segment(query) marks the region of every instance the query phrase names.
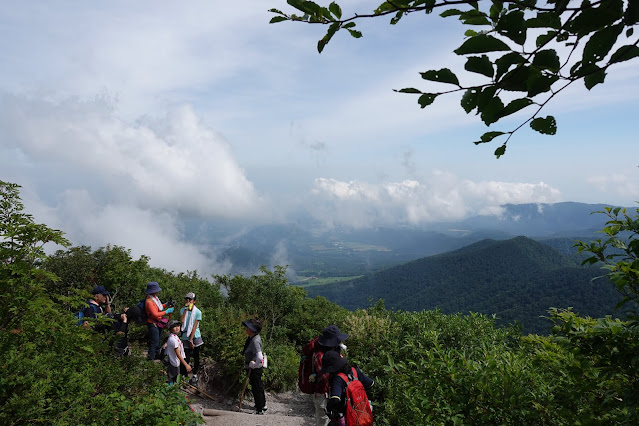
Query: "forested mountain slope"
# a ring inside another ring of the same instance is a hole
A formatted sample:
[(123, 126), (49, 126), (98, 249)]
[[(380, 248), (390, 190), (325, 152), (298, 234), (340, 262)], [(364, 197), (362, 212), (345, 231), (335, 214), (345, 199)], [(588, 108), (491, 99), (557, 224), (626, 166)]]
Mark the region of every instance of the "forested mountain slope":
[(602, 275), (602, 271), (598, 268), (580, 266), (576, 257), (563, 254), (549, 246), (525, 237), (518, 237), (504, 241), (484, 240), (455, 251), (424, 258), (351, 281), (308, 288), (309, 296), (320, 295), (350, 309), (364, 307), (381, 298), (389, 308), (414, 311), (440, 308), (445, 313), (466, 312), (470, 311), (488, 314), (496, 314), (502, 322), (518, 321), (523, 327), (525, 332), (548, 333), (550, 324), (542, 317), (550, 307), (565, 308), (571, 307), (582, 315), (603, 316), (612, 312), (620, 297), (609, 282), (603, 279), (590, 282), (592, 278)]

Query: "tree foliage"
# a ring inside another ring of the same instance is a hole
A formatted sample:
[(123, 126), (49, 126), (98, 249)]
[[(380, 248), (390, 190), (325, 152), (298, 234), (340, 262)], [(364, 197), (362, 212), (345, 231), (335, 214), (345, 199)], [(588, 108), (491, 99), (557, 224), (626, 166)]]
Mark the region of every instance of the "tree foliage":
[(467, 59), (463, 69), (486, 82), (464, 84), (456, 74), (448, 68), (429, 70), (420, 73), (423, 80), (453, 86), (446, 90), (406, 88), (395, 91), (416, 95), (421, 108), (431, 105), (438, 97), (453, 93), (462, 93), (461, 104), (466, 113), (475, 112), (488, 127), (504, 118), (523, 110), (527, 111), (528, 118), (511, 130), (490, 130), (473, 143), (480, 144), (490, 142), (499, 137), (506, 138), (495, 151), (497, 159), (505, 153), (507, 144), (515, 132), (527, 124), (541, 134), (553, 135), (558, 131), (555, 116), (541, 116), (543, 108), (556, 96), (575, 82), (582, 82), (588, 90), (604, 82), (609, 70), (616, 65), (639, 56), (639, 39), (633, 30), (639, 21), (639, 1), (635, 0), (546, 0), (476, 1), (400, 0), (384, 1), (370, 13), (357, 13), (347, 17), (343, 16), (341, 7), (333, 1), (327, 8), (309, 0), (287, 0), (288, 4), (297, 10), (292, 14), (275, 9), (269, 10), (275, 15), (269, 23), (290, 21), (327, 25), (328, 29), (317, 45), (318, 53), (322, 51), (338, 31), (346, 31), (356, 38), (362, 37), (362, 33), (356, 29), (357, 22), (363, 19), (390, 16), (390, 24), (395, 25), (406, 15), (418, 13), (429, 14), (438, 9), (442, 18), (456, 18), (468, 28), (464, 33), (466, 40), (453, 52)]
[(150, 366), (139, 356), (120, 360), (114, 357), (105, 337), (75, 325), (78, 321), (63, 307), (76, 305), (82, 300), (70, 291), (54, 295), (48, 287), (60, 281), (56, 275), (42, 267), (47, 258), (43, 246), (50, 242), (65, 246), (69, 245), (62, 232), (34, 222), (32, 216), (24, 213), (18, 185), (0, 181), (0, 305), (0, 424), (172, 424), (187, 423), (198, 419), (175, 388), (167, 388), (157, 365)]

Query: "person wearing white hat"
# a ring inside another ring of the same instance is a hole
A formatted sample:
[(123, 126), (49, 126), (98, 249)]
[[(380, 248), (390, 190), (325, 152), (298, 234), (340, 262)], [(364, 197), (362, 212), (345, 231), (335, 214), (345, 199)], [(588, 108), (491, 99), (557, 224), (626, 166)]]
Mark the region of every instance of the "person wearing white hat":
[[(190, 382), (193, 386), (197, 386), (198, 378), (197, 374), (200, 366), (200, 349), (203, 344), (199, 324), (202, 319), (202, 312), (195, 306), (196, 302), (196, 295), (192, 292), (185, 294), (185, 305), (180, 310), (182, 326), (181, 329), (181, 338), (184, 346), (186, 363), (190, 363), (191, 355), (193, 359), (192, 377)], [(185, 368), (181, 366), (181, 374), (187, 375)]]

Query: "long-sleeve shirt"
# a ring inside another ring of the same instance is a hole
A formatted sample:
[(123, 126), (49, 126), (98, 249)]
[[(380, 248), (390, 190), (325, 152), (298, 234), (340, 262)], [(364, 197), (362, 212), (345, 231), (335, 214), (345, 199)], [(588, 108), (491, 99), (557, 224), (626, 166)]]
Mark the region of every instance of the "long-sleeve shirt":
[[(166, 315), (166, 310), (160, 310), (152, 298), (147, 296), (145, 303), (145, 308), (147, 315), (147, 322), (152, 324), (156, 322)], [(163, 308), (166, 308), (166, 304), (162, 304)]]

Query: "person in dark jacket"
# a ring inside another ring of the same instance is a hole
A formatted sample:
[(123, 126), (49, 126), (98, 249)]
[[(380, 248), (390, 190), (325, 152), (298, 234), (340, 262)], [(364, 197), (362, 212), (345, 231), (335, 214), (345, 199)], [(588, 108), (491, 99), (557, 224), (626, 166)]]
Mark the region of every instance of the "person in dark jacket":
[(321, 373), (330, 375), (329, 381), (330, 385), (329, 397), (326, 406), (327, 415), (332, 419), (337, 419), (344, 417), (346, 409), (346, 389), (347, 383), (339, 376), (339, 372), (348, 375), (352, 375), (352, 368), (356, 371), (358, 380), (361, 382), (367, 392), (373, 385), (373, 380), (367, 376), (357, 367), (351, 366), (347, 359), (343, 357), (337, 352), (333, 351), (328, 351), (323, 358), (323, 366)]
[(326, 414), (326, 410), (327, 396), (330, 390), (329, 379), (329, 374), (321, 372), (323, 365), (322, 361), (325, 354), (330, 351), (334, 351), (341, 353), (342, 348), (347, 348), (342, 344), (350, 335), (341, 332), (337, 325), (330, 325), (323, 330), (321, 335), (318, 337), (316, 350), (313, 354), (313, 367), (316, 372), (315, 377), (316, 386), (315, 391), (312, 397), (315, 409), (316, 426), (328, 426), (330, 420)]
[(267, 409), (264, 388), (262, 380), (263, 366), (262, 340), (259, 334), (262, 328), (260, 320), (252, 319), (241, 322), (248, 336), (245, 343), (243, 351), (245, 362), (244, 368), (248, 370), (250, 384), (255, 403), (255, 414), (262, 415)]
[(129, 308), (125, 308), (124, 312), (120, 314), (116, 314), (112, 317), (115, 320), (111, 326), (111, 330), (116, 334), (112, 343), (114, 352), (116, 356), (126, 356), (130, 355), (130, 349), (128, 343), (128, 327), (130, 323), (139, 322), (141, 316), (140, 309), (136, 306)]

